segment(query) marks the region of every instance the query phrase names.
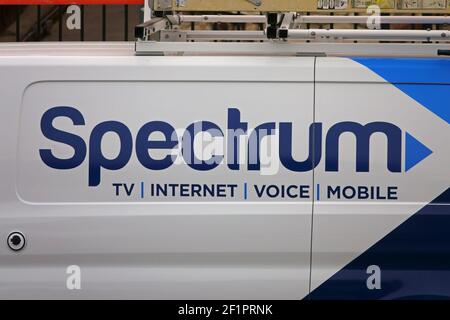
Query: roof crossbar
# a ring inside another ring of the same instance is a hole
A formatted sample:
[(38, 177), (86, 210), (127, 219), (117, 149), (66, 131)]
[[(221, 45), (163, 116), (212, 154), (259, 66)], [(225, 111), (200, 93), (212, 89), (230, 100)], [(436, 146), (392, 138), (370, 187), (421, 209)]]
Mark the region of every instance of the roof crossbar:
[[(377, 16), (377, 17), (369, 15), (347, 16), (313, 15), (295, 14), (293, 22), (299, 25), (302, 24), (328, 24), (333, 23), (364, 24), (376, 18), (380, 24), (421, 24), (450, 25), (450, 16), (393, 16)], [(222, 15), (218, 14), (214, 15), (196, 15), (174, 14), (166, 16), (169, 21), (174, 24), (177, 25), (184, 23), (244, 23), (267, 24), (267, 17), (264, 15)]]
[[(450, 24), (450, 17), (446, 16), (335, 16), (305, 15), (293, 12), (279, 13), (269, 13), (265, 15), (248, 15), (242, 14), (230, 15), (208, 14), (192, 15), (169, 12), (162, 15), (160, 11), (157, 16), (142, 24), (137, 26), (135, 32), (137, 40), (136, 50), (144, 49), (140, 53), (149, 52), (148, 45), (154, 45), (154, 41), (161, 42), (205, 42), (210, 41), (228, 42), (232, 41), (264, 43), (271, 42), (278, 45), (285, 42), (313, 42), (317, 43), (324, 42), (372, 42), (377, 41), (386, 42), (408, 42), (417, 41), (416, 46), (423, 42), (428, 43), (433, 42), (450, 43), (450, 31), (446, 30), (394, 29), (380, 29), (381, 24), (397, 24), (440, 25), (445, 26)], [(184, 23), (240, 23), (259, 24), (261, 30), (193, 30), (183, 27)], [(311, 24), (327, 25), (333, 23), (367, 24), (367, 29), (325, 29), (317, 28), (305, 29), (304, 25)], [(438, 55), (436, 50), (433, 55)]]

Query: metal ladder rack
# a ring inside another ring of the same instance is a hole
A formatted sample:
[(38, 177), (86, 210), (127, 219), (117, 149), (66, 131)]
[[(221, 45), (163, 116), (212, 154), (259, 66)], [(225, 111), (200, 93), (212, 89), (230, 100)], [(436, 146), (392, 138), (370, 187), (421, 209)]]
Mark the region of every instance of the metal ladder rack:
[[(403, 24), (418, 25), (441, 25), (446, 26), (450, 24), (450, 17), (441, 15), (427, 16), (404, 15), (384, 16), (376, 15), (354, 16), (316, 15), (306, 15), (299, 12), (267, 12), (263, 14), (208, 14), (203, 13), (196, 15), (172, 11), (152, 11), (146, 15), (149, 19), (135, 28), (136, 44), (136, 54), (141, 55), (180, 54), (237, 54), (260, 55), (348, 55), (431, 56), (448, 56), (450, 51), (450, 30), (390, 30), (380, 29), (381, 25)], [(183, 26), (196, 23), (213, 24), (219, 23), (258, 24), (260, 30), (191, 30)], [(334, 24), (337, 23), (366, 24), (367, 29), (319, 29), (303, 28), (311, 24)], [(155, 2), (150, 1), (155, 7)]]

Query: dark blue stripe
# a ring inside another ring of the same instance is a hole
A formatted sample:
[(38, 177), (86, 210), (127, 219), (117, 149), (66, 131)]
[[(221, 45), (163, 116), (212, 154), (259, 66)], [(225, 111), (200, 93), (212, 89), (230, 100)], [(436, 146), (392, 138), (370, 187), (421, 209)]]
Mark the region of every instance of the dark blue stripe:
[[(440, 205), (443, 201), (447, 203), (450, 197), (450, 188), (434, 201), (422, 209), (330, 278), (310, 294), (307, 298), (314, 299), (350, 299), (354, 300), (363, 299), (403, 299), (450, 298), (450, 205)], [(378, 265), (381, 269), (381, 290), (368, 290), (366, 283), (369, 276), (366, 271), (369, 265)], [(349, 230), (349, 232), (364, 232), (361, 230)]]

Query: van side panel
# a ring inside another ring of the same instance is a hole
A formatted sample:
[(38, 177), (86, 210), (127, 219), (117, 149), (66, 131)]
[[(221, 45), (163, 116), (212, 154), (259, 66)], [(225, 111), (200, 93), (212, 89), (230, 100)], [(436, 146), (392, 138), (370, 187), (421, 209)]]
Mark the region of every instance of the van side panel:
[[(449, 189), (450, 183), (449, 113), (450, 107), (450, 60), (446, 59), (330, 58), (317, 58), (315, 117), (328, 132), (325, 141), (327, 158), (315, 172), (315, 179), (320, 195), (315, 201), (313, 221), (312, 291), (309, 297), (313, 299), (391, 299), (414, 298), (450, 298), (450, 250), (450, 239), (448, 232), (450, 225)], [(339, 153), (334, 152), (333, 143), (338, 143)], [(335, 126), (340, 122), (347, 122), (346, 126)]]
[[(179, 139), (190, 125), (199, 122), (206, 126), (217, 125), (218, 143), (224, 143), (230, 123), (246, 123), (249, 130), (266, 123), (294, 122), (293, 134), (302, 146), (293, 151), (299, 159), (308, 155), (308, 130), (313, 118), (313, 58), (171, 57), (138, 57), (111, 49), (108, 53), (90, 54), (88, 44), (83, 54), (75, 56), (60, 55), (54, 56), (41, 45), (38, 57), (24, 52), (0, 57), (1, 86), (0, 133), (3, 138), (0, 164), (0, 299), (29, 298), (222, 299), (300, 299), (309, 293), (312, 199), (257, 198), (253, 185), (312, 184), (312, 171), (292, 174), (275, 163), (264, 163), (265, 176), (258, 170), (247, 170), (247, 160), (234, 170), (222, 163), (192, 163), (191, 167), (182, 161), (163, 168), (152, 167), (147, 158), (151, 155), (158, 165), (177, 148), (169, 146), (172, 132)], [(21, 231), (27, 240), (26, 248), (18, 253), (8, 249), (6, 238), (11, 231)], [(81, 267), (81, 290), (69, 290), (66, 282), (74, 265)], [(177, 184), (176, 194), (166, 191), (152, 197), (152, 185), (162, 185)], [(213, 146), (205, 151), (207, 159), (223, 156), (219, 149)], [(211, 195), (204, 185), (226, 188)], [(165, 136), (162, 128), (169, 128), (170, 136)], [(242, 142), (241, 153), (246, 154), (246, 145)], [(119, 195), (114, 183), (122, 184)], [(158, 132), (149, 132), (157, 125)], [(211, 142), (211, 135), (204, 140)]]

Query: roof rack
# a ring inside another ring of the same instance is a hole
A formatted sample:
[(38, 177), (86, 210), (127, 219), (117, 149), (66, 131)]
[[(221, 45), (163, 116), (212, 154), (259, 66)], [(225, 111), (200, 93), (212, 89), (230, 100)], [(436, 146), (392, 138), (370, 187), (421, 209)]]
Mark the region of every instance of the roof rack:
[(429, 14), (448, 14), (450, 11), (450, 7), (445, 0), (438, 0), (433, 2), (404, 0), (147, 0), (147, 7), (155, 11), (176, 12), (231, 12), (264, 13), (275, 12), (279, 13), (290, 12), (312, 12), (335, 13), (347, 13), (354, 12), (365, 13), (367, 9), (370, 5), (376, 5), (386, 13), (402, 14), (409, 13), (420, 14), (424, 13)]
[[(183, 13), (189, 6), (187, 0), (181, 5), (182, 0), (146, 0), (146, 21), (135, 28), (136, 44), (136, 55), (182, 54), (207, 54), (298, 55), (398, 55), (430, 56), (447, 55), (450, 51), (450, 31), (426, 29), (431, 25), (450, 26), (450, 17), (445, 15), (420, 16), (414, 15), (400, 15), (380, 16), (380, 8), (370, 7), (367, 12), (375, 14), (369, 15), (307, 15), (300, 12), (279, 12), (281, 8), (286, 7), (288, 2), (292, 9), (293, 2), (303, 4), (309, 1), (296, 1), (280, 0), (277, 12), (265, 12), (265, 0), (241, 0), (241, 10), (251, 3), (263, 11), (259, 14), (213, 14), (202, 12), (196, 15)], [(254, 24), (259, 27), (254, 30), (199, 30), (191, 27), (195, 23), (210, 24)], [(341, 29), (309, 28), (310, 24), (321, 25), (342, 24), (365, 24), (367, 29)], [(392, 29), (381, 29), (381, 26), (394, 24), (423, 25), (427, 28), (406, 30)], [(216, 0), (216, 9), (224, 9), (228, 6), (217, 4), (234, 2)], [(273, 1), (267, 3), (266, 7), (273, 9)], [(303, 5), (297, 5), (300, 10)]]

